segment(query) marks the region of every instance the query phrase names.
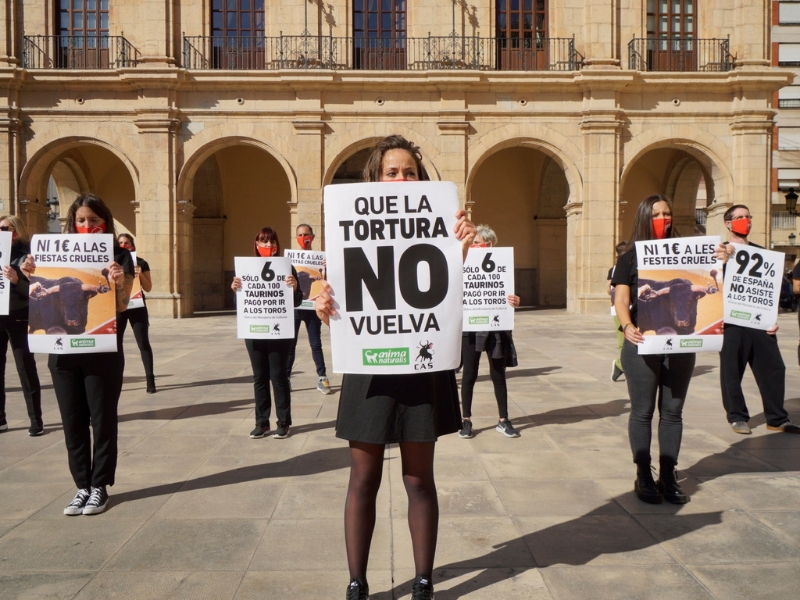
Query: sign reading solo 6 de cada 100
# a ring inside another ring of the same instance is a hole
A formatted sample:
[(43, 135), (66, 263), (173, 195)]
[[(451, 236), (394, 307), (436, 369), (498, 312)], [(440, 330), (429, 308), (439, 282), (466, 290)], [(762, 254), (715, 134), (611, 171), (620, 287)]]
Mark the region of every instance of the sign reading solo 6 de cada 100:
[(337, 373), (402, 374), (437, 371), (457, 368), (460, 358), (462, 303), (462, 248), (453, 231), (459, 206), (455, 183), (447, 182), (388, 182), (326, 186), (324, 196), (328, 279), (338, 314), (330, 318), (333, 368)]

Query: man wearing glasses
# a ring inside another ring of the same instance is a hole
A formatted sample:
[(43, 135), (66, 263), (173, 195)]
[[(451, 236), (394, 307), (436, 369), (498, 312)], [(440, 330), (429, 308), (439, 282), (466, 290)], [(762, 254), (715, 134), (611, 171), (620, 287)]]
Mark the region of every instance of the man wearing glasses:
[[(723, 345), (720, 355), (720, 372), (722, 397), (728, 420), (734, 432), (741, 434), (751, 434), (748, 424), (749, 415), (742, 389), (741, 382), (747, 365), (749, 364), (761, 394), (768, 430), (800, 434), (800, 426), (791, 423), (784, 407), (785, 381), (785, 366), (776, 340), (777, 324), (765, 331), (725, 323)], [(725, 226), (729, 231), (729, 242), (760, 247), (747, 241), (753, 220), (746, 205), (733, 205), (724, 215)], [(729, 245), (727, 251), (730, 256), (733, 250)]]

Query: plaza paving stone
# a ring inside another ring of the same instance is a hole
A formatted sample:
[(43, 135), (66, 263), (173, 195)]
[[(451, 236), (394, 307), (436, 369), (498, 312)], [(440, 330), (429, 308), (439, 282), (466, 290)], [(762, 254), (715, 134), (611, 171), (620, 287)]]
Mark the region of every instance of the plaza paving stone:
[[(616, 342), (610, 318), (569, 315), (563, 310), (519, 311), (515, 330), (520, 366), (508, 371), (509, 413), (522, 437), (509, 440), (495, 431), (496, 407), (486, 364), (482, 365), (474, 400), (475, 438), (443, 437), (437, 445), (436, 467), (441, 516), (435, 578), (437, 600), (639, 598), (739, 599), (797, 597), (800, 586), (800, 436), (767, 432), (755, 382), (748, 372), (743, 383), (752, 415), (753, 436), (736, 435), (727, 425), (720, 398), (718, 354), (699, 354), (684, 414), (685, 427), (679, 470), (692, 502), (684, 506), (643, 504), (632, 493), (634, 474), (627, 437), (628, 400), (626, 384), (608, 379)], [(350, 453), (334, 433), (341, 375), (330, 374), (334, 395), (319, 394), (304, 329), (301, 334), (292, 392), (294, 426), (290, 439), (248, 439), (254, 423), (252, 374), (243, 342), (235, 338), (235, 317), (225, 314), (182, 320), (151, 319), (159, 393), (147, 396), (140, 358), (131, 333), (126, 340), (126, 374), (120, 406), (120, 452), (117, 479), (106, 514), (65, 518), (61, 511), (76, 492), (69, 476), (59, 415), (44, 356), (37, 356), (42, 378), (45, 436), (29, 438), (24, 404), (13, 365), (7, 365), (9, 431), (0, 434), (0, 598), (230, 599), (261, 598), (341, 599), (348, 581), (342, 520)], [(377, 522), (371, 550), (369, 579), (373, 600), (408, 600), (414, 575), (399, 450), (388, 447), (377, 505)], [(779, 341), (787, 367), (787, 409), (800, 422), (800, 371), (796, 363), (797, 315), (782, 314)], [(323, 330), (324, 348), (330, 365), (329, 337)]]

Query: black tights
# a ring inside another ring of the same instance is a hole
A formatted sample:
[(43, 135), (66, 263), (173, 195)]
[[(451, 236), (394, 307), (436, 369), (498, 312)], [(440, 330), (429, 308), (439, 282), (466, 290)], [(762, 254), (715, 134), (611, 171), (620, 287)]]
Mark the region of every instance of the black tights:
[[(345, 509), (345, 536), (348, 565), (351, 578), (366, 578), (367, 566), (376, 517), (376, 498), (381, 482), (385, 445), (351, 442), (351, 471)], [(414, 443), (400, 442), (403, 480), (408, 498), (408, 520), (412, 541), (416, 575), (431, 578), (437, 540), (439, 513), (433, 466), (435, 442)]]

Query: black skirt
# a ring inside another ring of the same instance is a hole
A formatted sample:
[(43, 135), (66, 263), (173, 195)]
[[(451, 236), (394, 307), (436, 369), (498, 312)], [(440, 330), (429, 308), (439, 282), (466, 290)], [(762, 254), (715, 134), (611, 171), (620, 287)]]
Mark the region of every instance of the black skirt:
[(439, 436), (459, 431), (461, 423), (458, 390), (454, 370), (403, 375), (368, 375), (344, 374), (336, 427), (336, 436), (345, 440), (377, 444), (405, 442), (435, 442)]

